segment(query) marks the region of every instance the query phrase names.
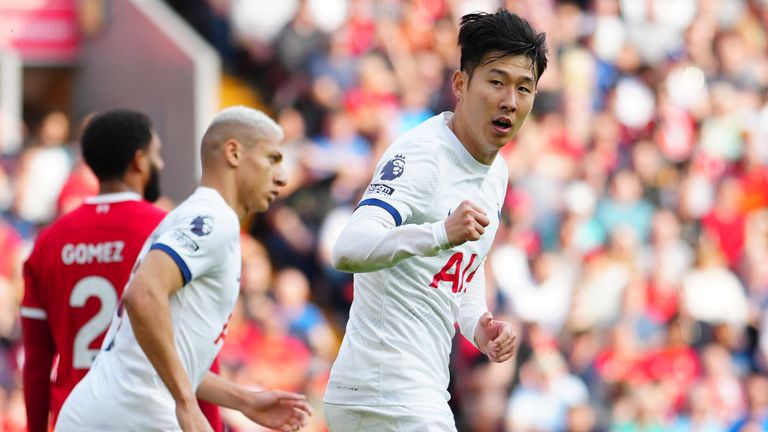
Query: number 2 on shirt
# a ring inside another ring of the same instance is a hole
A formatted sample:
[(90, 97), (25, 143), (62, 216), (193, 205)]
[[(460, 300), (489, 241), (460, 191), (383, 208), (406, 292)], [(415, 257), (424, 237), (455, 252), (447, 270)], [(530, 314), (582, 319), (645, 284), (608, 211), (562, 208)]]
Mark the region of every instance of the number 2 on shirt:
[(89, 345), (106, 330), (111, 321), (112, 315), (117, 306), (117, 294), (113, 285), (105, 278), (98, 276), (90, 276), (82, 279), (74, 286), (70, 296), (69, 303), (71, 307), (83, 307), (89, 298), (96, 297), (100, 302), (100, 309), (94, 316), (79, 329), (74, 340), (73, 349), (73, 369), (89, 369), (100, 349), (90, 349)]

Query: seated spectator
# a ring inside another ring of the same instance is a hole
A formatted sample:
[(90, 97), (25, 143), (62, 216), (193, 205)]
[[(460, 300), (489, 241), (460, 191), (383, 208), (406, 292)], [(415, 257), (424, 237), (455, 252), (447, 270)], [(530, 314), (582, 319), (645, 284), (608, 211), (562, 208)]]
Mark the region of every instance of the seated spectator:
[(287, 324), (278, 312), (277, 307), (272, 300), (266, 298), (258, 301), (248, 302), (248, 312), (256, 321), (258, 331), (252, 333), (252, 341), (243, 348), (246, 359), (243, 372), (249, 381), (257, 384), (265, 388), (275, 388), (290, 391), (300, 391), (306, 383), (309, 377), (311, 357), (311, 353), (304, 343), (298, 338), (289, 334)]
[(320, 309), (314, 304), (310, 302), (310, 282), (302, 272), (294, 268), (286, 268), (278, 272), (275, 277), (273, 289), (278, 312), (287, 323), (290, 334), (300, 338), (307, 344), (314, 353), (330, 365), (334, 360), (337, 351), (338, 341)]
[(586, 386), (579, 378), (569, 373), (565, 363), (559, 352), (554, 349), (544, 348), (534, 353), (532, 359), (522, 365), (520, 371), (521, 385), (514, 389), (508, 403), (507, 429), (517, 431), (559, 431), (565, 427), (568, 412), (571, 407), (585, 404), (588, 400), (588, 392)]
[(87, 197), (97, 195), (99, 190), (98, 180), (91, 170), (83, 160), (78, 160), (72, 169), (58, 196), (56, 206), (58, 216), (63, 215), (79, 207)]
[(626, 383), (633, 385), (648, 382), (647, 372), (644, 367), (644, 352), (634, 332), (634, 328), (629, 322), (620, 322), (612, 328), (606, 345), (598, 354), (594, 362), (594, 366), (603, 384), (609, 387)]
[(666, 415), (669, 401), (660, 385), (652, 383), (645, 383), (637, 386), (627, 387), (623, 393), (616, 398), (611, 405), (612, 409), (612, 424), (610, 430), (614, 432), (666, 432)]
[(675, 316), (667, 324), (663, 345), (658, 349), (649, 352), (645, 360), (645, 367), (651, 379), (659, 382), (664, 387), (672, 402), (675, 409), (680, 410), (683, 406), (690, 392), (701, 374), (701, 366), (698, 354), (690, 345), (691, 341), (687, 339), (688, 329), (686, 321), (679, 316)]
[(685, 396), (685, 404), (682, 410), (677, 412), (671, 420), (667, 430), (670, 432), (687, 432), (691, 431), (710, 432), (726, 432), (726, 428), (714, 413), (713, 408), (710, 404), (710, 400), (707, 398), (706, 391), (702, 385), (696, 385)]
[(632, 227), (640, 242), (645, 242), (649, 235), (653, 211), (652, 205), (642, 197), (643, 190), (640, 181), (635, 173), (630, 170), (622, 170), (615, 174), (611, 182), (610, 193), (599, 201), (596, 212), (596, 217), (609, 233), (621, 225)]
[[(516, 276), (510, 273), (511, 269), (521, 264), (527, 266), (527, 262), (523, 260), (512, 260), (510, 255), (511, 251), (501, 252), (500, 256), (508, 256), (504, 263), (494, 258), (497, 280), (511, 307), (511, 315), (524, 322), (536, 323), (552, 334), (558, 334), (567, 319), (574, 282), (569, 277), (558, 257), (551, 253), (544, 253), (533, 258), (532, 267), (532, 277), (528, 277), (528, 269), (524, 270), (521, 275)], [(503, 276), (503, 281), (497, 278)]]
[(587, 403), (574, 405), (569, 408), (566, 419), (565, 432), (598, 432), (596, 416), (593, 408)]
[(0, 252), (0, 278), (8, 283), (8, 288), (17, 300), (21, 298), (23, 281), (22, 276), (22, 264), (26, 251), (25, 243), (20, 234), (11, 225), (0, 219)]
[(699, 243), (697, 251), (696, 266), (689, 271), (682, 281), (681, 309), (698, 321), (714, 326), (720, 323), (726, 323), (740, 327), (745, 326), (748, 316), (748, 305), (744, 288), (738, 278), (727, 266), (725, 258), (719, 248), (705, 235)]
[(718, 421), (727, 424), (731, 424), (744, 416), (747, 408), (747, 402), (745, 398), (745, 388), (735, 371), (730, 354), (726, 348), (716, 344), (709, 344), (702, 350), (703, 376), (702, 383), (707, 400)]
[(703, 217), (701, 221), (703, 230), (720, 250), (726, 260), (728, 267), (735, 270), (741, 259), (745, 240), (745, 231), (746, 225), (745, 216), (741, 208), (743, 191), (740, 183), (735, 178), (726, 178), (720, 183), (716, 193), (714, 205), (710, 212)]
[(765, 431), (768, 430), (768, 379), (765, 375), (753, 374), (746, 379), (746, 392), (748, 409), (744, 415), (731, 425), (728, 432), (738, 432), (752, 429)]
[(20, 166), (16, 185), (15, 210), (19, 217), (26, 221), (38, 224), (44, 224), (52, 221), (56, 214), (56, 202), (60, 192), (69, 174), (72, 164), (70, 153), (66, 145), (69, 138), (69, 119), (61, 112), (56, 111), (45, 116), (31, 145), (24, 150), (20, 158)]

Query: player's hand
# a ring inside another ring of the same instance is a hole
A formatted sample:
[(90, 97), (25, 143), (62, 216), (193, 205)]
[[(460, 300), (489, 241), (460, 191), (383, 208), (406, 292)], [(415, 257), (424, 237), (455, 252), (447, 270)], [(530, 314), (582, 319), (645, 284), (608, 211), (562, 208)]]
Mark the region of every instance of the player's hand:
[(296, 431), (306, 425), (308, 417), (312, 414), (312, 409), (305, 400), (305, 396), (295, 393), (277, 390), (269, 391), (255, 391), (250, 393), (247, 404), (240, 410), (246, 417), (263, 426), (285, 432)]
[(449, 244), (453, 247), (460, 245), (468, 241), (476, 241), (485, 233), (485, 227), (489, 226), (490, 220), (484, 210), (474, 203), (468, 200), (464, 200), (459, 205), (445, 220), (445, 227)]
[(213, 432), (212, 428), (199, 407), (196, 401), (188, 403), (176, 403), (176, 416), (182, 431), (187, 432)]
[(483, 353), (487, 355), (492, 362), (500, 363), (508, 360), (513, 357), (517, 349), (516, 342), (517, 337), (512, 328), (511, 324), (507, 322), (494, 320), (491, 312), (486, 312), (480, 317), (474, 334), (475, 342)]

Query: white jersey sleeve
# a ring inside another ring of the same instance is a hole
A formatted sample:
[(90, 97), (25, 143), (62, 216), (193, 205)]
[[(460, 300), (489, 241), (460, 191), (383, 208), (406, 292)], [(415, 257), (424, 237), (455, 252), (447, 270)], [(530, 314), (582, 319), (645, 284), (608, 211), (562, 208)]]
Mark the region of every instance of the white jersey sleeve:
[(477, 347), (474, 337), (475, 330), (479, 319), (484, 313), (488, 311), (486, 296), (485, 267), (485, 259), (472, 276), (471, 280), (467, 280), (468, 289), (465, 295), (460, 298), (459, 309), (457, 320), (460, 331), (464, 337)]
[(152, 243), (151, 248), (163, 251), (173, 259), (179, 268), (183, 277), (185, 285), (197, 276), (209, 273), (219, 262), (215, 251), (219, 250), (230, 237), (228, 228), (220, 225), (216, 231), (228, 231), (226, 232), (213, 232), (216, 225), (215, 215), (209, 214), (198, 214), (179, 218), (173, 221), (173, 225), (169, 227)]
[(393, 266), (404, 259), (414, 256), (433, 256), (449, 246), (444, 221), (429, 223), (395, 226), (395, 221), (387, 210), (378, 205), (362, 206), (356, 210), (338, 238), (333, 250), (333, 264), (338, 270), (350, 272), (370, 272)]
[(420, 145), (414, 145), (409, 142), (395, 142), (382, 157), (377, 166), (374, 176), (358, 206), (375, 206), (380, 207), (387, 211), (393, 219), (395, 226), (411, 223), (420, 223), (436, 200), (435, 192), (438, 188), (439, 168), (439, 159), (436, 154), (437, 144), (432, 146), (425, 142)]

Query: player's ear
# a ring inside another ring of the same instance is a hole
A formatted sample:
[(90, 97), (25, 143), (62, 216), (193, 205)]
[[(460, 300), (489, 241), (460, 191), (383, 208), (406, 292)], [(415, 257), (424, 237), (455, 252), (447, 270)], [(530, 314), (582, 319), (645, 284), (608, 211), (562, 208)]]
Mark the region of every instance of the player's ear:
[(143, 149), (139, 148), (134, 154), (132, 162), (132, 167), (137, 171), (142, 173), (150, 171), (151, 167), (151, 162), (148, 153), (147, 149)]
[(453, 72), (453, 76), (451, 79), (451, 88), (453, 91), (453, 95), (456, 96), (456, 100), (461, 100), (467, 85), (469, 78), (464, 71), (457, 70)]
[(241, 159), (243, 155), (243, 147), (241, 143), (235, 139), (228, 139), (224, 144), (224, 155), (225, 159), (229, 165), (235, 167), (239, 166)]

